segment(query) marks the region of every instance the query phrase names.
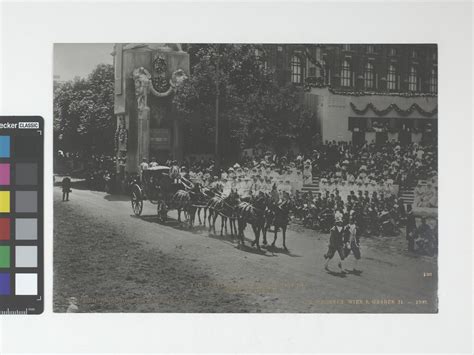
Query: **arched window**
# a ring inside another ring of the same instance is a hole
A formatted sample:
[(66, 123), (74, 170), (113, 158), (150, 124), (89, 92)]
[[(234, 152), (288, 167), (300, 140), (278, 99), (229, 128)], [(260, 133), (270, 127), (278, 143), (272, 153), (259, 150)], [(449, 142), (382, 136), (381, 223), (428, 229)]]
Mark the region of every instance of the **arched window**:
[(347, 87), (351, 86), (351, 69), (349, 61), (345, 60), (344, 61), (341, 68), (341, 86)]
[(390, 90), (396, 90), (397, 88), (397, 73), (396, 69), (394, 65), (390, 64), (388, 69), (387, 76), (387, 89)]
[(437, 72), (436, 68), (433, 68), (431, 71), (430, 75), (429, 84), (429, 91), (432, 93), (437, 93), (438, 82), (437, 81)]
[(417, 73), (416, 68), (412, 66), (410, 69), (408, 80), (408, 90), (413, 92), (416, 91), (417, 91)]
[(291, 82), (297, 84), (302, 84), (303, 80), (303, 69), (302, 65), (301, 60), (298, 56), (294, 55), (291, 59), (290, 63), (291, 75)]
[(371, 54), (375, 52), (374, 45), (367, 45), (366, 49), (367, 53)]
[(374, 67), (372, 63), (368, 62), (367, 61), (364, 72), (364, 87), (367, 89), (372, 89), (374, 86)]

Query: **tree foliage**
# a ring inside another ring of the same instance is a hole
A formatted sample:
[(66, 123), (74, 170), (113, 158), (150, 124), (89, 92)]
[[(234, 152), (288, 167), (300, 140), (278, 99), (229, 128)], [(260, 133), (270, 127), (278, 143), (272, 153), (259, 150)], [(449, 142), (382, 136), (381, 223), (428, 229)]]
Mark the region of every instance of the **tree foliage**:
[(221, 150), (225, 154), (232, 154), (244, 147), (266, 146), (279, 150), (286, 149), (293, 143), (299, 144), (302, 148), (311, 144), (311, 134), (315, 129), (315, 120), (312, 113), (304, 109), (301, 103), (301, 92), (291, 84), (282, 87), (276, 83), (274, 74), (265, 68), (265, 57), (263, 49), (259, 45), (241, 44), (211, 44), (207, 45), (192, 45), (188, 50), (191, 57), (191, 76), (175, 96), (174, 101), (179, 111), (184, 114), (186, 125), (186, 140), (190, 147), (202, 146), (212, 147), (215, 133), (215, 110), (217, 93), (219, 93), (219, 113)]
[(54, 90), (54, 112), (55, 148), (71, 152), (79, 152), (87, 155), (94, 154), (112, 154), (114, 149), (114, 132), (115, 128), (114, 109), (114, 72), (113, 65), (99, 64), (87, 78), (79, 78), (59, 84)]

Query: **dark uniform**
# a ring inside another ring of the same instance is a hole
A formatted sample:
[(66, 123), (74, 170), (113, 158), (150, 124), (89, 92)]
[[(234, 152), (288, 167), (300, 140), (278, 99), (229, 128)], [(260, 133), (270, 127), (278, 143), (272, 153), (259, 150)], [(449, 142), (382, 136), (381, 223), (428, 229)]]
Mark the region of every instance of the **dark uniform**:
[(360, 247), (359, 240), (358, 229), (356, 225), (354, 224), (350, 224), (345, 227), (344, 234), (344, 242), (346, 246), (345, 251), (345, 257), (349, 256), (351, 252), (351, 250), (354, 256), (358, 261), (361, 257)]
[(65, 177), (62, 181), (61, 186), (62, 184), (62, 194), (63, 192), (62, 199), (64, 201), (69, 201), (69, 194), (71, 191), (71, 181), (69, 177)]
[(338, 226), (334, 226), (330, 231), (330, 236), (328, 250), (326, 254), (324, 255), (325, 259), (332, 259), (337, 251), (339, 255), (341, 260), (343, 260), (345, 256), (344, 249), (344, 229), (341, 225), (338, 230)]

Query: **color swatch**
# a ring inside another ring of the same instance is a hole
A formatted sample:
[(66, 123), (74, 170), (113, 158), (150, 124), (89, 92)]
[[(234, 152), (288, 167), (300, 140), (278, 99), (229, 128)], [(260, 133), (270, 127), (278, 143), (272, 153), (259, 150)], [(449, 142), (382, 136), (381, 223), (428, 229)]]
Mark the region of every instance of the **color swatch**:
[(0, 314), (38, 314), (43, 312), (43, 295), (44, 289), (43, 278), (43, 167), (43, 121), (41, 117), (0, 117)]

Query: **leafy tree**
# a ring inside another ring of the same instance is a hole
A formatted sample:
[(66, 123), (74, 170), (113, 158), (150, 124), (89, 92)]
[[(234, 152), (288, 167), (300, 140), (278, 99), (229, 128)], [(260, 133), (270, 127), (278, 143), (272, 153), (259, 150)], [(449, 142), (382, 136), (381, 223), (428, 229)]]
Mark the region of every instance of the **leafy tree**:
[(114, 150), (114, 132), (115, 128), (114, 109), (114, 72), (113, 65), (99, 64), (86, 79), (80, 78), (62, 83), (55, 88), (54, 97), (54, 125), (56, 141), (55, 147), (66, 151), (83, 153), (87, 155), (94, 154), (112, 154)]
[(177, 109), (185, 115), (186, 141), (193, 152), (196, 146), (206, 147), (207, 152), (212, 152), (215, 133), (215, 111), (218, 82), (219, 96), (219, 122), (220, 149), (224, 158), (236, 156), (244, 147), (273, 147), (277, 152), (286, 149), (293, 143), (298, 143), (301, 150), (311, 147), (311, 134), (315, 129), (314, 114), (304, 109), (301, 103), (301, 92), (291, 84), (281, 87), (275, 80), (275, 74), (265, 69), (265, 57), (255, 55), (263, 52), (263, 48), (257, 45), (243, 44), (211, 44), (209, 45), (191, 45), (188, 50), (191, 58), (191, 76), (174, 97)]

